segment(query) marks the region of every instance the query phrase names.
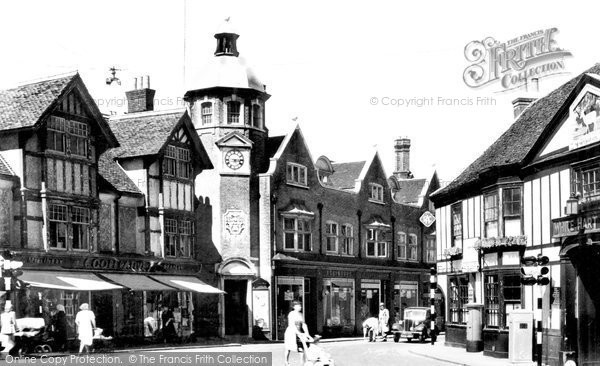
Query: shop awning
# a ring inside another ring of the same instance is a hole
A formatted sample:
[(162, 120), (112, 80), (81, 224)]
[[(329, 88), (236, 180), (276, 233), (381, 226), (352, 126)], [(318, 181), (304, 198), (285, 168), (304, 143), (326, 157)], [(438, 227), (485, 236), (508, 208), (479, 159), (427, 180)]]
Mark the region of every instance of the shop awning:
[(150, 277), (165, 284), (176, 288), (180, 290), (187, 291), (192, 291), (200, 293), (220, 294), (224, 294), (224, 292), (212, 286), (211, 286), (196, 278), (191, 276), (180, 276), (158, 275), (154, 275)]
[(95, 291), (119, 289), (123, 288), (122, 286), (113, 284), (106, 281), (91, 273), (60, 271), (31, 271), (23, 270), (24, 274), (18, 278), (34, 287), (54, 289), (58, 289), (76, 291)]
[(160, 282), (154, 280), (144, 275), (140, 274), (124, 274), (104, 273), (100, 273), (101, 276), (106, 278), (118, 284), (135, 291), (171, 291), (175, 289)]

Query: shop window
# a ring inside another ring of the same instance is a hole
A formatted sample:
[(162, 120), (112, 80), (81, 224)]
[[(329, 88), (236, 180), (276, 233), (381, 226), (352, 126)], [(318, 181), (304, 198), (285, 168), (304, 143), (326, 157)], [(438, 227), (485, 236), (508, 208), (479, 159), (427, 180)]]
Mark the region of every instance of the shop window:
[(507, 314), (514, 309), (521, 309), (521, 288), (519, 275), (494, 274), (485, 276), (485, 326), (492, 328), (505, 328), (507, 325)]
[(449, 299), (449, 307), (450, 313), (449, 322), (455, 324), (466, 324), (468, 311), (466, 307), (468, 300), (468, 289), (469, 283), (467, 277), (457, 277), (450, 280)]
[(284, 249), (288, 250), (303, 251), (310, 251), (311, 249), (312, 232), (311, 227), (311, 220), (304, 218), (295, 218), (283, 217), (284, 233)]
[(436, 239), (434, 238), (427, 238), (426, 243), (426, 261), (429, 263), (435, 263), (436, 261)]
[(338, 253), (338, 224), (334, 222), (326, 222), (326, 230), (325, 234), (326, 240), (326, 248), (327, 252), (334, 253)]
[(201, 117), (202, 125), (210, 125), (212, 122), (213, 107), (211, 102), (205, 102), (201, 104)]
[(353, 225), (345, 224), (341, 226), (342, 243), (341, 241), (341, 254), (346, 255), (352, 255), (354, 246)]
[(462, 248), (462, 203), (458, 203), (451, 206), (451, 214), (452, 236), (451, 245), (452, 247), (459, 246)]
[(347, 333), (354, 331), (354, 282), (343, 279), (324, 279), (323, 284), (324, 324), (329, 327), (344, 327)]
[(397, 253), (398, 259), (403, 259), (403, 260), (407, 258), (407, 238), (406, 233), (402, 232), (398, 232), (398, 242)]
[(385, 231), (380, 229), (369, 228), (366, 233), (367, 237), (367, 253), (366, 253), (368, 257), (387, 257), (387, 244)]
[(359, 305), (360, 306), (359, 313), (359, 320), (361, 323), (366, 319), (370, 317), (377, 317), (379, 310), (379, 304), (381, 301), (380, 284), (380, 280), (369, 280), (365, 279), (361, 281), (361, 291)]
[(498, 195), (495, 191), (494, 193), (485, 195), (484, 198), (484, 223), (485, 237), (490, 238), (499, 237), (498, 226)]
[(307, 186), (307, 170), (305, 166), (298, 164), (287, 162), (287, 172), (286, 177), (287, 183), (295, 184), (305, 186)]
[[(293, 301), (298, 301), (304, 305), (304, 294), (306, 293), (304, 277), (288, 277), (280, 276), (276, 278), (276, 287), (277, 331), (278, 338), (282, 339), (288, 324), (287, 323), (287, 317), (292, 308)], [(308, 309), (303, 306), (302, 314), (307, 314)]]
[(409, 234), (408, 239), (409, 237), (409, 243), (408, 241), (409, 247), (409, 259), (415, 261), (418, 259), (418, 247), (417, 243), (418, 239), (417, 240), (417, 235), (413, 234)]
[(236, 124), (240, 123), (240, 110), (241, 104), (238, 102), (229, 101), (231, 102), (227, 102), (227, 120), (228, 124)]
[(168, 177), (175, 177), (185, 179), (191, 179), (193, 172), (191, 157), (191, 152), (189, 148), (177, 147), (172, 145), (168, 145), (163, 158), (163, 174)]
[(372, 183), (368, 186), (370, 186), (370, 197), (369, 195), (370, 200), (378, 202), (383, 202), (384, 200), (383, 191), (384, 193), (383, 186), (381, 185), (373, 183)]
[(503, 188), (503, 214), (504, 236), (518, 236), (522, 234), (521, 225), (521, 187), (515, 188)]
[(395, 316), (399, 319), (397, 320), (402, 320), (404, 311), (407, 307), (413, 307), (418, 306), (418, 283), (413, 281), (401, 281), (395, 283), (394, 288), (394, 306)]

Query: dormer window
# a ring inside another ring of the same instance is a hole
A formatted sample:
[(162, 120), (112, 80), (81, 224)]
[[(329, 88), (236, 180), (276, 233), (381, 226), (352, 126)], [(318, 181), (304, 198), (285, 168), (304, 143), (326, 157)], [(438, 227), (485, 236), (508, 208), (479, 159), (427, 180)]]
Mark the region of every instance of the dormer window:
[(228, 109), (227, 118), (227, 123), (230, 124), (236, 124), (240, 123), (240, 109), (241, 105), (240, 102), (237, 102), (231, 101), (227, 103), (227, 111)]
[(370, 197), (369, 195), (370, 200), (378, 202), (383, 202), (383, 194), (384, 190), (382, 185), (371, 183), (370, 186)]
[(298, 185), (307, 186), (307, 170), (305, 166), (299, 164), (291, 163), (287, 163), (287, 172), (286, 177), (287, 183)]
[(210, 102), (206, 102), (201, 104), (201, 115), (202, 125), (208, 125), (212, 123), (212, 103)]
[(163, 174), (168, 177), (175, 177), (185, 179), (191, 179), (193, 174), (193, 169), (191, 161), (191, 154), (190, 149), (168, 145), (163, 160)]

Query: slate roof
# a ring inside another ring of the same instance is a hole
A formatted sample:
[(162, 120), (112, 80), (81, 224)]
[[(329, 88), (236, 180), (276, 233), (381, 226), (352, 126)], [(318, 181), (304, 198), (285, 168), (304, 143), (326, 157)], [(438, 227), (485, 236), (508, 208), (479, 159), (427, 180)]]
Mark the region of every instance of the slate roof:
[(426, 179), (399, 179), (398, 182), (399, 190), (394, 193), (394, 200), (399, 203), (408, 204), (418, 204), (420, 194), (422, 193), (422, 190), (427, 181)]
[(438, 198), (450, 195), (457, 192), (466, 185), (477, 183), (480, 173), (492, 167), (500, 167), (515, 164), (521, 164), (533, 147), (538, 139), (561, 107), (582, 77), (587, 73), (600, 74), (600, 63), (592, 67), (535, 102), (525, 109), (515, 122), (478, 158), (472, 163), (455, 179), (445, 187), (435, 192), (432, 196)]
[(75, 73), (69, 75), (53, 79), (36, 82), (10, 89), (4, 90), (0, 90), (0, 130), (9, 130), (30, 127), (34, 126), (54, 101), (65, 89), (77, 74)]
[(114, 119), (109, 120), (109, 124), (121, 146), (113, 151), (115, 157), (124, 158), (152, 155), (157, 154), (166, 142), (176, 124), (180, 121), (184, 114), (184, 110), (179, 110), (168, 113), (152, 114), (142, 113), (122, 118)]
[(366, 162), (364, 161), (358, 161), (360, 162), (336, 163), (332, 164), (334, 171), (335, 172), (328, 177), (329, 184), (334, 187), (340, 189), (353, 189), (355, 186), (355, 180), (358, 179)]
[(0, 175), (6, 175), (13, 176), (15, 175), (10, 166), (3, 157), (4, 156), (0, 155)]
[(116, 149), (110, 149), (102, 154), (98, 162), (98, 171), (102, 178), (107, 182), (115, 189), (120, 192), (139, 194), (143, 194), (142, 193), (129, 177), (119, 164), (114, 159), (114, 154)]
[(265, 153), (267, 158), (272, 158), (277, 152), (281, 144), (285, 138), (286, 136), (284, 135), (282, 136), (277, 136), (269, 137), (267, 140), (266, 144)]

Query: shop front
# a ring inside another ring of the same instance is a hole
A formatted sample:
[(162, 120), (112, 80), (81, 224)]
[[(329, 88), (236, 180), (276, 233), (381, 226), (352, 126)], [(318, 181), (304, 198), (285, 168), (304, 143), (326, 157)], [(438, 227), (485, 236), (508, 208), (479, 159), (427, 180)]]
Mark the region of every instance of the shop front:
[[(162, 335), (162, 319), (164, 310), (171, 312), (174, 320), (175, 337), (182, 339), (190, 338), (196, 331), (194, 315), (198, 301), (194, 301), (200, 293), (203, 297), (218, 296), (223, 292), (209, 285), (192, 275), (177, 275), (147, 271), (140, 273), (110, 270), (87, 271), (80, 269), (54, 268), (47, 270), (29, 265), (37, 260), (26, 258), (23, 274), (19, 279), (24, 285), (10, 296), (16, 305), (17, 318), (31, 317), (44, 319), (46, 324), (50, 324), (60, 305), (64, 306), (68, 339), (76, 338), (75, 317), (82, 303), (87, 303), (96, 316), (96, 327), (102, 329), (102, 336), (113, 338), (116, 344), (139, 344), (158, 340)], [(55, 257), (51, 260), (66, 265), (77, 263), (69, 258)], [(102, 259), (104, 264), (112, 261)], [(122, 259), (111, 259), (117, 263)], [(144, 261), (138, 260), (142, 267)]]

